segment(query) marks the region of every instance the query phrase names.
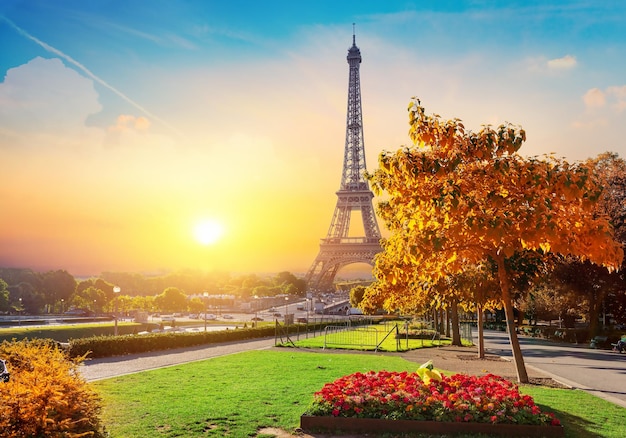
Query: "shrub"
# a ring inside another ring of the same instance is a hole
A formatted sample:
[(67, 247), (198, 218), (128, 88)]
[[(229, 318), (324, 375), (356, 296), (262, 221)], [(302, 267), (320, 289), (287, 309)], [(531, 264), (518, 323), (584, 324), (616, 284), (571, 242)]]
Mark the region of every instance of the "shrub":
[[(69, 340), (69, 356), (74, 357), (82, 357), (88, 355), (89, 358), (98, 358), (166, 350), (169, 349), (182, 348), (226, 342), (238, 342), (272, 336), (276, 336), (278, 329), (274, 326), (269, 325), (261, 327), (203, 332), (176, 332), (126, 336), (95, 336)], [(299, 323), (282, 327), (282, 335), (296, 333), (301, 329)], [(314, 330), (323, 330), (325, 326), (334, 324), (330, 323), (307, 324), (307, 329)]]
[(71, 340), (69, 354), (73, 357), (81, 357), (87, 355), (91, 358), (98, 358), (165, 350), (179, 348), (184, 348), (215, 343), (228, 342), (235, 342), (274, 335), (274, 326), (256, 328), (202, 332), (176, 333), (159, 333), (129, 336), (97, 336)]
[(91, 390), (79, 374), (78, 367), (84, 358), (70, 359), (54, 342), (41, 340), (23, 340), (11, 342), (5, 341), (0, 345), (0, 357), (6, 360), (11, 376), (9, 383), (0, 383), (0, 433), (6, 438), (57, 437), (77, 438), (82, 437), (101, 437), (99, 415), (101, 406), (99, 396)]

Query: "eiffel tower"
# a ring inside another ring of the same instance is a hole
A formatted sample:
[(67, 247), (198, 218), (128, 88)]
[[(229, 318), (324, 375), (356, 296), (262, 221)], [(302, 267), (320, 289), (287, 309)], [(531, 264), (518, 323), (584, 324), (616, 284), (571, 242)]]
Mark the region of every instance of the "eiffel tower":
[[(359, 69), (362, 58), (353, 33), (353, 45), (348, 49), (347, 61), (349, 65), (349, 78), (346, 137), (343, 168), (340, 187), (336, 193), (338, 198), (331, 224), (326, 237), (321, 240), (319, 253), (305, 277), (310, 291), (319, 292), (332, 290), (335, 276), (342, 267), (355, 263), (366, 263), (373, 265), (375, 255), (382, 250), (380, 243), (381, 235), (374, 212), (372, 201), (374, 196), (364, 176), (366, 165), (364, 143)], [(350, 226), (351, 212), (360, 210), (365, 237), (350, 237)]]

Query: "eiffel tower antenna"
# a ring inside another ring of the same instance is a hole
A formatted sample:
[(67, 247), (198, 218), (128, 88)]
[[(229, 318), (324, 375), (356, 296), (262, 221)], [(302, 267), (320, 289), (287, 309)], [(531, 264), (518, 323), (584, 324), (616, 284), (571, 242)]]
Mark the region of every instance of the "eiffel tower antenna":
[[(331, 291), (336, 274), (342, 267), (356, 263), (366, 263), (373, 265), (375, 255), (381, 251), (380, 241), (381, 237), (372, 202), (374, 196), (364, 175), (366, 171), (359, 69), (362, 58), (355, 40), (355, 25), (353, 22), (353, 44), (348, 50), (347, 61), (349, 65), (349, 76), (346, 133), (343, 168), (340, 187), (336, 194), (338, 199), (326, 238), (321, 239), (319, 252), (305, 278), (310, 290), (316, 292)], [(360, 211), (365, 235), (360, 237), (350, 237), (350, 220), (352, 211)]]

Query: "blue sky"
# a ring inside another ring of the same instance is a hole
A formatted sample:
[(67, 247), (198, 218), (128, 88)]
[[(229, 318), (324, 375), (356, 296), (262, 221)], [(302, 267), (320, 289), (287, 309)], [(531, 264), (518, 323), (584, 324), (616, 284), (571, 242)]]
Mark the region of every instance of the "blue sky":
[[(326, 234), (336, 200), (343, 157), (348, 70), (345, 58), (356, 22), (356, 41), (362, 52), (361, 79), (368, 169), (374, 169), (381, 150), (393, 150), (409, 142), (406, 107), (412, 95), (420, 98), (427, 111), (463, 120), (468, 128), (478, 130), (484, 124), (517, 123), (526, 128), (528, 140), (520, 152), (528, 156), (552, 153), (572, 161), (586, 159), (608, 150), (626, 156), (626, 4), (622, 1), (444, 1), (440, 2), (382, 1), (66, 1), (2, 0), (0, 6), (0, 152), (5, 182), (0, 192), (0, 265), (69, 270), (79, 275), (107, 270), (149, 270), (205, 267), (236, 271), (306, 271), (317, 253), (319, 240)], [(208, 249), (189, 238), (194, 223), (207, 217), (224, 223), (225, 237)]]

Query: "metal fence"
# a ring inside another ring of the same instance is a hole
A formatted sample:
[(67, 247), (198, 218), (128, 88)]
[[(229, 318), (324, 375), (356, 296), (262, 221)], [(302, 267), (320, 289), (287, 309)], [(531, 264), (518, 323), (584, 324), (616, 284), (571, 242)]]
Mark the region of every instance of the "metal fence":
[(466, 341), (470, 343), (473, 343), (473, 327), (476, 323), (472, 321), (461, 321), (460, 324), (460, 333), (461, 339)]
[(378, 336), (380, 332), (376, 328), (360, 327), (352, 327), (343, 325), (341, 326), (326, 326), (324, 333), (324, 348), (332, 346), (353, 346), (365, 348), (368, 347), (378, 349), (379, 343)]

